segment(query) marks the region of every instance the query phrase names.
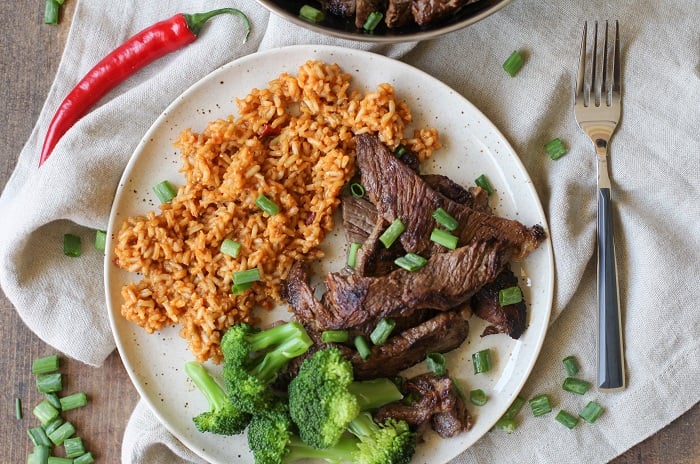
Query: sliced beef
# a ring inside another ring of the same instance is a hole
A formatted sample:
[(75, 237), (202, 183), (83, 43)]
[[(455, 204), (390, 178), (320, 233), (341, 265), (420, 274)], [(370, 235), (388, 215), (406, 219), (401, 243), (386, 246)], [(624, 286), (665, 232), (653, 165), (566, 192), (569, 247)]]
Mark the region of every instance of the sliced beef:
[(368, 321), (408, 314), (412, 311), (426, 309), (448, 310), (464, 303), (485, 284), (494, 280), (511, 258), (508, 247), (502, 242), (494, 240), (476, 242), (449, 252), (433, 254), (423, 268), (411, 273), (400, 268), (383, 277), (363, 277), (356, 274), (329, 273), (325, 279), (326, 289), (322, 299), (323, 307), (315, 316), (316, 323), (322, 330), (361, 326)]
[(381, 421), (391, 418), (404, 420), (414, 429), (421, 433), (431, 426), (442, 438), (448, 438), (470, 429), (472, 425), (472, 419), (454, 383), (448, 374), (441, 376), (431, 373), (426, 373), (406, 380), (401, 389), (405, 397), (414, 400), (410, 402), (402, 401), (391, 403), (380, 408), (375, 414), (375, 419)]
[(355, 22), (355, 26), (361, 29), (365, 23), (367, 19), (371, 13), (376, 11), (383, 12), (386, 10), (386, 6), (387, 0), (356, 0)]
[(412, 0), (389, 0), (385, 16), (385, 22), (388, 28), (399, 28), (407, 25), (413, 22), (413, 17), (411, 8)]
[(320, 0), (321, 5), (323, 10), (334, 15), (344, 17), (350, 17), (354, 16), (356, 9), (356, 0)]
[(518, 280), (514, 273), (507, 267), (497, 277), (494, 281), (486, 285), (472, 297), (471, 304), (475, 315), (491, 323), (483, 332), (482, 336), (499, 333), (504, 333), (515, 339), (519, 339), (526, 327), (526, 305), (524, 301), (514, 304), (500, 307), (498, 295), (500, 290), (518, 285)]
[(422, 26), (437, 22), (449, 16), (454, 15), (460, 8), (474, 0), (412, 0), (412, 15), (414, 20), (418, 25)]
[(421, 253), (431, 247), (430, 234), (434, 226), (433, 212), (441, 207), (457, 219), (460, 225), (454, 233), (458, 235), (460, 246), (476, 240), (496, 239), (506, 241), (511, 248), (514, 260), (523, 259), (543, 241), (546, 235), (542, 227), (538, 225), (527, 227), (519, 222), (485, 213), (451, 200), (433, 189), (418, 175), (398, 160), (377, 137), (369, 134), (365, 134), (357, 136), (357, 161), (361, 174), (362, 184), (369, 198), (376, 205), (378, 214), (390, 224), (398, 217), (406, 226), (406, 230), (399, 239), (407, 252)]
[(426, 321), (402, 331), (391, 337), (383, 344), (372, 346), (371, 355), (364, 361), (356, 351), (350, 358), (357, 379), (369, 379), (381, 377), (389, 377), (397, 375), (402, 371), (424, 360), (427, 354), (433, 352), (446, 353), (460, 346), (468, 335), (469, 329), (468, 318), (472, 311), (468, 310), (462, 311), (456, 310), (439, 313)]
[(352, 243), (364, 243), (371, 233), (377, 223), (377, 211), (375, 206), (367, 200), (358, 198), (351, 196), (344, 196), (341, 200), (341, 206), (343, 225), (347, 240)]

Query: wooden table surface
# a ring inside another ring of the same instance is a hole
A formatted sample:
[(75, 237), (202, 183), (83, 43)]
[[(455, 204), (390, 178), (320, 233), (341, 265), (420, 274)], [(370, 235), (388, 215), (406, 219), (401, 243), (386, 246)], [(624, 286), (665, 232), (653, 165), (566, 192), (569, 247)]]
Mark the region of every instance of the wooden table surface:
[[(0, 8), (2, 23), (2, 46), (0, 62), (2, 81), (0, 88), (0, 127), (3, 152), (0, 156), (0, 189), (5, 186), (15, 166), (19, 153), (35, 124), (57, 68), (67, 36), (75, 2), (66, 1), (59, 26), (44, 25), (42, 2), (19, 2), (1, 1)], [(99, 462), (119, 463), (124, 429), (138, 397), (116, 352), (110, 356), (101, 368), (93, 368), (65, 358), (62, 370), (66, 377), (65, 391), (85, 391), (91, 399), (87, 407), (67, 413), (69, 420), (75, 424), (88, 449), (92, 451)], [(55, 352), (28, 330), (4, 294), (0, 294), (0, 325), (3, 335), (0, 344), (0, 371), (2, 375), (2, 409), (5, 418), (0, 423), (0, 435), (3, 439), (2, 463), (23, 463), (33, 447), (25, 430), (35, 425), (36, 420), (30, 410), (40, 399), (31, 370), (31, 363), (34, 358)], [(699, 462), (700, 406), (696, 406), (659, 432), (611, 462), (615, 464), (690, 464)], [(14, 420), (15, 398), (22, 398), (25, 419)]]

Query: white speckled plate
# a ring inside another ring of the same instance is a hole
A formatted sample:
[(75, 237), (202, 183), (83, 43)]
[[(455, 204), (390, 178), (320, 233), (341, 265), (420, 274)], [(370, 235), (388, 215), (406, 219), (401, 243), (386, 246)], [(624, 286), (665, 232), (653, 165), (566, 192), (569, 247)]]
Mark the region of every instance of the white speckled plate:
[[(295, 74), (299, 66), (309, 59), (338, 63), (344, 71), (350, 73), (357, 88), (369, 90), (384, 82), (392, 83), (399, 98), (406, 100), (412, 110), (416, 127), (431, 125), (439, 129), (444, 147), (435, 154), (424, 170), (446, 174), (467, 187), (482, 173), (487, 175), (496, 191), (491, 200), (497, 214), (518, 220), (528, 225), (540, 224), (547, 228), (545, 216), (533, 185), (518, 157), (503, 136), (483, 114), (459, 94), (427, 74), (404, 63), (362, 51), (328, 46), (294, 46), (251, 55), (235, 61), (213, 72), (177, 98), (155, 122), (138, 146), (120, 181), (110, 218), (107, 249), (113, 250), (112, 236), (125, 218), (156, 209), (158, 202), (150, 188), (165, 178), (179, 186), (185, 181), (179, 172), (179, 156), (172, 144), (182, 129), (202, 130), (210, 120), (236, 113), (235, 98), (245, 96), (253, 87), (263, 87), (282, 72)], [(475, 420), (473, 429), (452, 439), (442, 440), (432, 433), (418, 448), (414, 463), (436, 464), (448, 462), (489, 431), (518, 393), (531, 371), (541, 347), (549, 320), (554, 282), (553, 253), (547, 240), (522, 265), (523, 285), (529, 312), (529, 327), (517, 342), (504, 335), (479, 336), (485, 323), (472, 317), (470, 336), (463, 346), (447, 355), (450, 372), (460, 379), (465, 389), (483, 388), (491, 398), (484, 407), (469, 407)], [(183, 362), (193, 359), (175, 327), (150, 335), (120, 315), (121, 287), (138, 276), (121, 271), (112, 264), (114, 254), (110, 251), (105, 258), (105, 282), (109, 314), (118, 349), (134, 385), (155, 414), (174, 435), (195, 452), (213, 463), (253, 462), (244, 436), (225, 437), (200, 433), (194, 428), (191, 417), (207, 409), (206, 401), (186, 378)], [(346, 256), (343, 233), (329, 234), (328, 257), (323, 267), (328, 270), (341, 268)], [(488, 374), (472, 375), (471, 353), (487, 347), (492, 349), (494, 368)], [(284, 307), (271, 317), (288, 314)], [(424, 365), (418, 365), (413, 371), (425, 371)], [(209, 366), (218, 374), (217, 366)]]

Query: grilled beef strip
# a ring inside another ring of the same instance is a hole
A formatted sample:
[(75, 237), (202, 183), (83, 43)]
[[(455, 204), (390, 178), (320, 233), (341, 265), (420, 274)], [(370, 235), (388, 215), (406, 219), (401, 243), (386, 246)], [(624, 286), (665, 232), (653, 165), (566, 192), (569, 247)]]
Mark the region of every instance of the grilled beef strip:
[(405, 420), (420, 436), (426, 430), (429, 425), (443, 438), (453, 437), (462, 432), (471, 429), (472, 419), (454, 383), (447, 372), (443, 377), (430, 372), (405, 380), (401, 388), (402, 392), (407, 399), (413, 399), (413, 402), (399, 401), (384, 406), (378, 409), (374, 416), (376, 420), (383, 421), (390, 418)]
[(371, 13), (376, 11), (379, 12), (384, 12), (386, 9), (387, 0), (356, 0), (355, 21), (355, 26), (360, 29), (362, 29), (366, 21)]
[(388, 28), (397, 28), (405, 26), (413, 22), (411, 6), (413, 0), (389, 0), (385, 16), (385, 22)]
[(376, 205), (378, 214), (390, 224), (398, 217), (406, 225), (406, 229), (399, 239), (407, 252), (421, 253), (431, 248), (430, 234), (434, 226), (432, 214), (440, 206), (457, 219), (460, 225), (453, 233), (459, 237), (459, 244), (463, 245), (476, 240), (497, 239), (506, 241), (512, 249), (512, 259), (517, 260), (523, 259), (543, 241), (546, 235), (540, 224), (529, 228), (517, 221), (491, 215), (453, 201), (434, 190), (418, 175), (398, 160), (375, 135), (363, 134), (356, 137), (357, 163), (361, 174), (362, 184), (369, 198)]
[(455, 14), (461, 8), (465, 5), (472, 2), (474, 0), (412, 0), (412, 15), (414, 20), (420, 27), (428, 24), (434, 23)]
[(356, 0), (319, 0), (321, 4), (323, 10), (337, 16), (345, 17), (349, 18), (355, 16), (356, 4)]
[(507, 267), (497, 277), (493, 282), (487, 284), (472, 297), (471, 304), (475, 315), (492, 323), (485, 328), (481, 336), (499, 333), (504, 333), (517, 340), (524, 331), (527, 324), (526, 305), (524, 301), (515, 304), (504, 306), (500, 306), (498, 295), (500, 290), (518, 285), (518, 277)]

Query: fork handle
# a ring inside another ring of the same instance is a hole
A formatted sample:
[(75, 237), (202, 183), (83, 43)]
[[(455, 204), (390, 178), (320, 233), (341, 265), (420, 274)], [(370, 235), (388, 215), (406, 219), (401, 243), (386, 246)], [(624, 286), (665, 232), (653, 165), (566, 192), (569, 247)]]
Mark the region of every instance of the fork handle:
[(622, 336), (621, 318), (619, 302), (617, 271), (613, 231), (611, 189), (607, 188), (598, 188), (598, 209), (597, 228), (598, 250), (598, 301), (599, 305), (598, 324), (598, 386), (600, 390), (609, 391), (625, 389), (624, 358)]

